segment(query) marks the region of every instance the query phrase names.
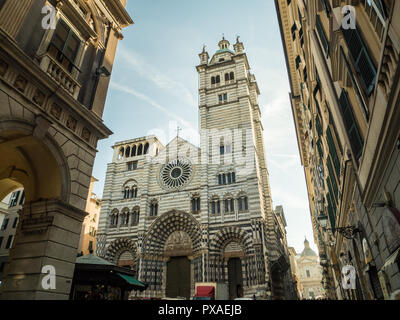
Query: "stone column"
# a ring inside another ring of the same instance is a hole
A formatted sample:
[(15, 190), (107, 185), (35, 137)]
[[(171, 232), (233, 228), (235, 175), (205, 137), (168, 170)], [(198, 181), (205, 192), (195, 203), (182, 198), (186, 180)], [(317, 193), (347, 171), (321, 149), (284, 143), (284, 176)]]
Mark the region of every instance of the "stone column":
[[(26, 203), (20, 213), (20, 219), (13, 244), (5, 271), (4, 279), (0, 293), (0, 299), (12, 299), (43, 300), (47, 299), (68, 300), (70, 292), (79, 242), (82, 223), (86, 213), (58, 200), (46, 200), (33, 203)], [(44, 266), (54, 267), (55, 273), (55, 288), (47, 288), (42, 282), (50, 284), (48, 271), (42, 273)]]

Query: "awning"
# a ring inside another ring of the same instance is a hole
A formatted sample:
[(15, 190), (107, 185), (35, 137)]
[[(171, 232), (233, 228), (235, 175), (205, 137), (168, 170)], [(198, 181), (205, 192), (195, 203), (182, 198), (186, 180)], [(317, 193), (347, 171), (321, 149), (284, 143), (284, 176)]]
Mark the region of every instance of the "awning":
[(196, 297), (208, 297), (213, 298), (214, 296), (215, 291), (215, 287), (213, 286), (197, 286), (196, 291)]
[(137, 286), (145, 289), (147, 286), (147, 285), (143, 283), (131, 276), (122, 274), (121, 273), (117, 273), (118, 275), (119, 276), (129, 283), (129, 284)]

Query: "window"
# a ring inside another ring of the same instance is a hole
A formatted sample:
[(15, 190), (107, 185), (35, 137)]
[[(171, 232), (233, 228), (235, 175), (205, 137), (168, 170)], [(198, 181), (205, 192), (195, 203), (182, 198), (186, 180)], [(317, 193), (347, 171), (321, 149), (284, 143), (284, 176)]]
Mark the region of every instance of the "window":
[(216, 81), (214, 76), (212, 77), (211, 78), (211, 83), (213, 86), (216, 82), (214, 81)]
[(18, 217), (15, 217), (13, 223), (13, 228), (15, 229), (17, 225), (18, 221)]
[(220, 77), (218, 74), (216, 77), (216, 82), (217, 84), (220, 83)]
[(73, 68), (77, 68), (74, 63), (81, 43), (78, 37), (74, 33), (68, 25), (62, 20), (60, 20), (57, 26), (56, 30), (50, 43), (48, 51), (50, 55), (57, 59), (64, 68), (70, 72), (72, 72)]
[(8, 249), (10, 248), (12, 244), (13, 237), (11, 234), (8, 238), (6, 245), (6, 247), (4, 248)]
[(118, 226), (118, 216), (119, 214), (117, 209), (114, 209), (111, 214), (110, 217), (110, 227), (114, 228)]
[(144, 147), (144, 154), (148, 154), (149, 148), (149, 143), (146, 143)]
[(306, 273), (306, 275), (309, 279), (310, 277), (310, 272), (307, 268)]
[(137, 226), (139, 222), (140, 210), (138, 207), (135, 207), (133, 210), (132, 214), (132, 218), (131, 225), (133, 226)]
[(138, 161), (136, 160), (137, 161), (128, 162), (127, 165), (127, 170), (130, 171), (136, 170), (138, 165)]
[(158, 205), (157, 201), (153, 201), (150, 205), (150, 216), (153, 217), (157, 216), (158, 212)]
[(239, 212), (243, 212), (248, 210), (248, 200), (247, 196), (240, 196), (238, 199), (238, 208)]
[(140, 144), (137, 150), (137, 154), (138, 156), (143, 154), (143, 146), (144, 145)]
[(22, 193), (19, 203), (19, 205), (23, 205), (25, 197), (25, 193), (23, 189)]
[(213, 198), (211, 201), (211, 213), (215, 215), (216, 214), (220, 214), (221, 210), (220, 205), (220, 200), (217, 198)]
[(364, 143), (357, 125), (355, 117), (346, 92), (343, 88), (341, 95), (339, 99), (339, 104), (341, 109), (342, 115), (344, 122), (355, 158), (358, 160), (361, 156)]
[(191, 207), (192, 213), (199, 213), (200, 211), (200, 198), (198, 197), (193, 197), (191, 200)]
[(329, 53), (329, 43), (325, 32), (321, 21), (319, 15), (317, 15), (316, 18), (316, 26), (318, 34), (322, 44), (324, 50), (327, 57), (328, 57)]
[(18, 198), (20, 194), (20, 191), (15, 191), (17, 192), (12, 193), (10, 200), (9, 208), (10, 207), (12, 207), (17, 206), (18, 202)]
[(376, 79), (376, 69), (373, 63), (368, 50), (361, 36), (361, 35), (357, 29), (347, 29), (349, 30), (342, 29), (342, 32), (346, 41), (348, 48), (356, 70), (359, 75), (362, 84), (366, 93), (369, 95), (371, 94), (374, 88)]
[(234, 80), (234, 72), (229, 72), (231, 73), (225, 73), (225, 82), (228, 82)]
[(9, 220), (8, 218), (7, 218), (3, 220), (3, 223), (1, 229), (2, 230), (8, 229), (7, 228)]
[(0, 237), (0, 248), (1, 248), (4, 237)]

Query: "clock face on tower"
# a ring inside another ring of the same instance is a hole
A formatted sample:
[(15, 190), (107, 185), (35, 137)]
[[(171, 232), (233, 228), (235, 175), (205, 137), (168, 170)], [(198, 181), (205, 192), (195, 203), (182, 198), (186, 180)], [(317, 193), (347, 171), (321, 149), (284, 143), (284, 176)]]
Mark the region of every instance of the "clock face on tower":
[(179, 158), (169, 162), (169, 163), (161, 167), (160, 172), (160, 183), (163, 188), (168, 189), (177, 189), (182, 187), (187, 184), (190, 179), (192, 175), (193, 169), (191, 162), (187, 159), (183, 158)]

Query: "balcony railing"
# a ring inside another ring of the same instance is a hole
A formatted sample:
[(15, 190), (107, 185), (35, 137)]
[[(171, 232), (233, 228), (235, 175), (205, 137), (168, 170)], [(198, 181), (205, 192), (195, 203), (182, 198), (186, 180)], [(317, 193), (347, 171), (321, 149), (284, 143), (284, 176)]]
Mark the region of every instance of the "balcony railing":
[(52, 57), (48, 53), (42, 56), (40, 65), (41, 69), (45, 71), (49, 75), (61, 86), (68, 92), (77, 100), (79, 93), (81, 86), (78, 81), (74, 79), (73, 75), (69, 72), (63, 67)]

